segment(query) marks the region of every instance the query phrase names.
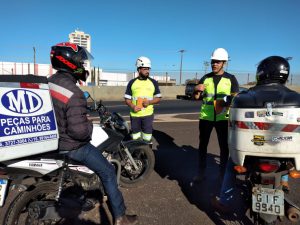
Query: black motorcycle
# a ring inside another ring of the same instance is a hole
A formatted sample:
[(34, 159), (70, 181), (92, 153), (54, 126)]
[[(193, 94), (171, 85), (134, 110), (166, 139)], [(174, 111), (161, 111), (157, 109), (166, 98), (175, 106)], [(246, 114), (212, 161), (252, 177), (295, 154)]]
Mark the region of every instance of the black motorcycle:
[[(141, 140), (130, 140), (130, 130), (127, 122), (120, 114), (115, 112), (111, 112), (105, 107), (101, 100), (97, 105), (97, 102), (93, 100), (88, 92), (84, 92), (86, 98), (91, 98), (93, 102), (93, 105), (89, 107), (90, 110), (98, 113), (100, 122), (99, 123), (102, 128), (107, 132), (109, 136), (115, 137), (116, 132), (120, 137), (118, 147), (119, 151), (114, 151), (115, 146), (110, 146), (107, 148), (111, 149), (111, 152), (102, 153), (107, 154), (110, 158), (120, 162), (121, 166), (120, 171), (120, 176), (118, 173), (119, 180), (119, 184), (123, 187), (135, 187), (141, 184), (146, 181), (153, 171), (155, 163), (155, 158), (154, 154), (152, 150), (147, 143)], [(98, 148), (103, 148), (103, 145)]]

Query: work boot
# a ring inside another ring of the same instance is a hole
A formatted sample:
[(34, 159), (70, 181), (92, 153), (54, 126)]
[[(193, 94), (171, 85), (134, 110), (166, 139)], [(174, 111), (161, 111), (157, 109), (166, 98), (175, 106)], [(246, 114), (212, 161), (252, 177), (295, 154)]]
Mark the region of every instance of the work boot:
[(113, 225), (134, 225), (138, 223), (138, 219), (136, 215), (124, 215), (116, 219), (115, 224)]
[(213, 208), (219, 212), (224, 214), (228, 214), (232, 212), (230, 208), (230, 207), (227, 206), (220, 202), (220, 201), (217, 197), (213, 197), (211, 200), (211, 204)]

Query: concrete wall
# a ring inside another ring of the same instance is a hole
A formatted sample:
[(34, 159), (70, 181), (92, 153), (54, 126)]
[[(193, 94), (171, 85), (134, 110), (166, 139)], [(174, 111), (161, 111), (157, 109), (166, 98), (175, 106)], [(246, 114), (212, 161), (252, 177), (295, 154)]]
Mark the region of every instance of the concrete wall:
[[(97, 101), (101, 99), (107, 101), (117, 101), (122, 100), (124, 99), (124, 95), (126, 88), (125, 86), (103, 86), (95, 87), (81, 86), (82, 91), (88, 91), (93, 98)], [(185, 86), (161, 86), (160, 88), (162, 95), (163, 99), (176, 99), (177, 94), (178, 95), (184, 95), (185, 93)], [(300, 92), (300, 86), (292, 86), (288, 85), (287, 87), (297, 92)], [(248, 88), (251, 86), (244, 86), (245, 85), (242, 86)]]
[[(111, 86), (103, 86), (95, 87), (81, 86), (80, 88), (84, 91), (88, 91), (92, 97), (93, 98), (97, 101), (101, 99), (106, 101), (123, 100), (126, 88), (125, 86), (117, 86), (119, 87)], [(185, 86), (164, 86), (159, 88), (162, 94), (163, 99), (176, 99), (177, 94), (178, 95), (184, 95), (185, 90)]]

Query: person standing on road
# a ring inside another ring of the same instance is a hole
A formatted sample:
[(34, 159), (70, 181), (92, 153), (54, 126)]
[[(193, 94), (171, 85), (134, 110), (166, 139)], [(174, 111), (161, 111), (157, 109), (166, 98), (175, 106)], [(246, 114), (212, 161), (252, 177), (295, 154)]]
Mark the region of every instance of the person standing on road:
[(126, 209), (121, 191), (118, 188), (117, 180), (114, 166), (101, 154), (101, 151), (90, 143), (93, 127), (92, 122), (87, 117), (87, 102), (82, 91), (76, 84), (79, 80), (86, 81), (88, 72), (83, 65), (93, 58), (86, 49), (72, 43), (64, 42), (51, 47), (51, 63), (53, 68), (57, 70), (55, 74), (49, 78), (49, 85), (59, 131), (59, 150), (69, 151), (68, 156), (72, 159), (81, 162), (96, 173), (100, 177), (112, 209), (113, 216), (115, 221), (114, 225), (132, 225), (137, 224), (137, 216), (126, 215), (125, 212)]
[(125, 98), (125, 102), (130, 108), (130, 116), (132, 133), (132, 137), (134, 140), (141, 139), (150, 144), (152, 139), (153, 122), (154, 118), (154, 109), (153, 105), (159, 103), (161, 99), (161, 94), (158, 85), (157, 81), (149, 77), (151, 66), (151, 61), (146, 57), (141, 56), (137, 59), (136, 64), (137, 69), (138, 73), (138, 77), (131, 80), (128, 83), (124, 98)]
[(207, 148), (212, 130), (214, 128), (216, 129), (220, 150), (220, 177), (223, 178), (229, 153), (227, 137), (228, 139), (228, 111), (230, 103), (226, 103), (226, 96), (233, 96), (237, 94), (239, 90), (239, 85), (235, 76), (224, 71), (224, 69), (228, 61), (228, 52), (223, 48), (218, 48), (213, 51), (211, 58), (211, 64), (212, 72), (204, 75), (200, 80), (198, 85), (195, 86), (194, 98), (202, 101), (201, 109), (199, 117), (199, 152), (200, 170), (198, 175), (194, 179), (195, 183), (201, 181), (205, 176), (207, 152)]

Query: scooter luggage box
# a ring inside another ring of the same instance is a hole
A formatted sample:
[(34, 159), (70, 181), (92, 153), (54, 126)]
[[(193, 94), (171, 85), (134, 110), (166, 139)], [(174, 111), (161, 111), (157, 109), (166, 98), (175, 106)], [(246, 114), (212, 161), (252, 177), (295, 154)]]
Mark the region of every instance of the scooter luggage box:
[(298, 147), (300, 144), (300, 95), (282, 85), (261, 85), (251, 89), (247, 92), (240, 93), (233, 101), (229, 116), (229, 140), (228, 138), (230, 153), (231, 157), (236, 164), (243, 165), (246, 156), (272, 157), (279, 158), (289, 158), (294, 160), (296, 169), (300, 171), (300, 150)]
[(0, 162), (55, 150), (58, 148), (58, 131), (47, 79), (48, 78), (31, 75), (0, 75), (0, 123), (1, 127), (0, 132)]

